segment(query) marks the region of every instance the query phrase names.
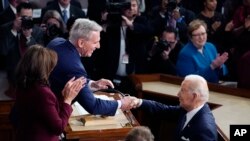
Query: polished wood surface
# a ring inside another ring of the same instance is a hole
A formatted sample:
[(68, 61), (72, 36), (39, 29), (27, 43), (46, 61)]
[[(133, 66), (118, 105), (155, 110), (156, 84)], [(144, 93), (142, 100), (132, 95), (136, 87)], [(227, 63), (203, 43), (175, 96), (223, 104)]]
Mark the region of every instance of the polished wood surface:
[[(134, 126), (138, 126), (139, 124), (138, 122), (130, 111), (123, 112), (123, 113), (126, 117), (129, 122), (130, 122), (129, 126), (124, 126), (123, 128), (113, 129), (112, 128), (108, 129), (91, 130), (83, 131), (72, 131), (69, 125), (65, 128), (65, 132), (66, 140), (70, 140), (89, 141), (115, 141), (123, 139), (126, 135)], [(15, 139), (15, 134), (14, 129), (11, 124), (9, 118), (9, 114), (13, 106), (15, 101), (10, 99), (8, 100), (0, 100), (0, 140), (7, 141), (14, 141)], [(121, 96), (117, 94), (105, 94), (111, 96), (117, 99), (121, 98)], [(102, 94), (104, 93), (99, 93)]]
[(0, 140), (7, 141), (14, 141), (15, 139), (14, 130), (11, 124), (10, 123), (9, 116), (9, 112), (10, 112), (13, 105), (14, 105), (14, 101), (12, 100), (1, 100), (0, 103)]
[[(215, 84), (209, 83), (210, 97), (208, 102), (211, 109), (215, 117), (218, 130), (221, 140), (229, 140), (229, 129), (231, 124), (250, 124), (250, 111), (249, 113), (250, 105), (250, 91), (248, 90), (236, 88), (227, 87)], [(180, 85), (183, 79), (173, 76), (157, 74), (150, 75), (131, 75), (130, 77), (133, 82), (138, 95), (138, 97), (145, 98), (152, 98), (161, 101), (165, 103), (172, 102), (171, 104), (178, 104), (178, 99), (177, 94), (180, 88)], [(140, 121), (140, 119), (137, 120)]]
[[(124, 111), (122, 114), (126, 117), (129, 124), (125, 125), (122, 126), (124, 127), (115, 127), (99, 126), (99, 129), (91, 129), (87, 130), (85, 129), (81, 131), (73, 131), (70, 124), (69, 124), (65, 130), (66, 139), (68, 140), (72, 140), (74, 139), (82, 141), (115, 141), (124, 139), (127, 133), (134, 127), (139, 125), (138, 121), (135, 118), (131, 112), (132, 111)], [(100, 94), (100, 95), (104, 94), (115, 99), (120, 99), (121, 97), (122, 96), (118, 94), (110, 93), (99, 92), (95, 94)]]

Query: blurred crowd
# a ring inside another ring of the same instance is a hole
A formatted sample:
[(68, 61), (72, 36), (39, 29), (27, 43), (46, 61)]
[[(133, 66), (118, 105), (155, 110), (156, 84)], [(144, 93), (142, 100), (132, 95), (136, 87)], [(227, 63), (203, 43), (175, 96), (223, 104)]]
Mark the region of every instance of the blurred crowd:
[[(48, 2), (46, 6), (42, 8), (40, 18), (33, 17), (33, 10), (35, 6), (28, 0), (10, 0), (6, 1), (1, 1), (0, 10), (0, 61), (1, 69), (7, 71), (9, 84), (14, 83), (15, 77), (14, 75), (17, 64), (25, 52), (31, 45), (38, 44), (45, 46), (52, 40), (58, 37), (68, 39), (71, 27), (76, 19), (81, 18), (87, 18), (96, 22), (103, 27), (100, 42), (100, 49), (96, 50), (91, 57), (83, 57), (81, 60), (90, 78), (95, 79), (106, 78), (111, 80), (118, 89), (126, 91), (128, 75), (133, 74), (164, 73), (184, 77), (190, 74), (197, 74), (203, 76), (208, 82), (219, 83), (222, 81), (233, 81), (238, 83), (238, 87), (245, 88), (250, 88), (249, 61), (250, 63), (250, 41), (247, 36), (250, 36), (250, 0), (195, 0), (98, 0), (88, 0), (88, 6), (84, 6), (77, 0), (53, 0)], [(81, 9), (87, 7), (87, 12)]]

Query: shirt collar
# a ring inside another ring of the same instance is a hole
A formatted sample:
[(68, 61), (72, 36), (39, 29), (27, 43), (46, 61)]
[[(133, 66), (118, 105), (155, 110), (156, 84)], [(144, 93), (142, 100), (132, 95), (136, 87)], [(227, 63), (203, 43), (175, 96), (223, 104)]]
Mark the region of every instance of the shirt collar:
[(15, 15), (17, 13), (16, 8), (12, 5), (10, 3), (10, 7), (11, 9), (14, 13)]
[(202, 105), (201, 105), (198, 107), (190, 111), (186, 114), (186, 121), (184, 127), (188, 124), (186, 123), (190, 123), (189, 122), (193, 117), (204, 105), (203, 103)]
[(70, 7), (70, 3), (65, 9), (62, 5), (61, 6), (59, 2), (58, 4), (59, 6), (61, 11), (66, 10), (69, 12)]

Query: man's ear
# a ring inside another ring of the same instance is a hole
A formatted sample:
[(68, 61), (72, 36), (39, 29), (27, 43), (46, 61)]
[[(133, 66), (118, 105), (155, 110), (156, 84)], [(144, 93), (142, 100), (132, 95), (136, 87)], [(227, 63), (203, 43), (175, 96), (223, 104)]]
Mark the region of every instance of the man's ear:
[(85, 40), (81, 38), (77, 40), (77, 45), (78, 43), (79, 48), (83, 48), (85, 44)]
[(194, 100), (198, 99), (199, 95), (195, 92), (193, 92), (193, 100)]

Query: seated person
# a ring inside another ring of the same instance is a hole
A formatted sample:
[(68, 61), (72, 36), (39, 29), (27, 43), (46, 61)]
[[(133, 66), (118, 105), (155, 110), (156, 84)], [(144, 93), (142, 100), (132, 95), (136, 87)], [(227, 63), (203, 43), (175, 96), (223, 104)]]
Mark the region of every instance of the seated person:
[(227, 69), (225, 65), (224, 64), (225, 62), (228, 58), (228, 53), (226, 52), (220, 55), (218, 55), (216, 48), (212, 43), (207, 42), (207, 27), (204, 21), (198, 20), (193, 20), (189, 25), (188, 30), (188, 34), (190, 38), (190, 40), (183, 48), (180, 52), (178, 58), (176, 66), (177, 70), (177, 74), (182, 77), (184, 77), (189, 74), (197, 74), (203, 77), (209, 82), (218, 83), (220, 78), (220, 76), (228, 74), (227, 73)]

